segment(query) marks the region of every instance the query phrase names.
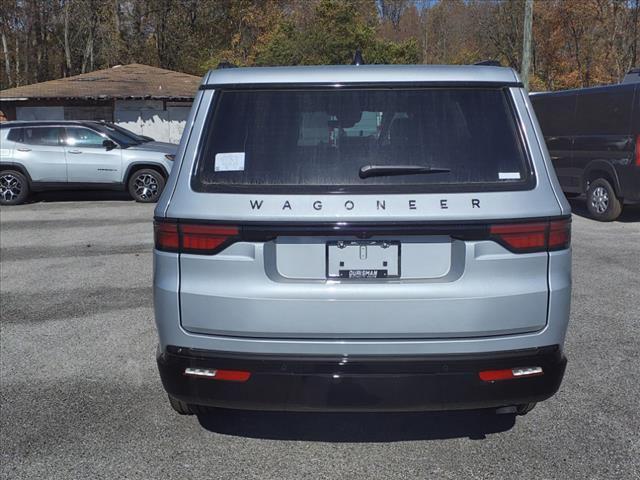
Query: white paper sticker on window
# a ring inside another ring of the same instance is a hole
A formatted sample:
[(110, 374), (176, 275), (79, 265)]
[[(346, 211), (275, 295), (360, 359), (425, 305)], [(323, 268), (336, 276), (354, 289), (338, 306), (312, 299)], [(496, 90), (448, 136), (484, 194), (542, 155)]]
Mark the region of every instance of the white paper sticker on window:
[(519, 179), (521, 178), (520, 173), (521, 172), (500, 172), (498, 173), (500, 181), (501, 180), (508, 180)]
[(231, 171), (244, 171), (245, 152), (230, 152), (228, 153), (217, 153), (215, 157), (215, 162), (214, 169), (216, 172)]

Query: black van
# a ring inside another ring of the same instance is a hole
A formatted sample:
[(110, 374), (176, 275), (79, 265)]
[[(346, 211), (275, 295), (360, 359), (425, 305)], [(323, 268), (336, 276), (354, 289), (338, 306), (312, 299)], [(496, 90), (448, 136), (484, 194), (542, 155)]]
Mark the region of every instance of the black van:
[(531, 100), (562, 188), (568, 198), (586, 193), (588, 209), (593, 218), (603, 221), (615, 220), (621, 213), (623, 204), (640, 203), (640, 82), (636, 81), (601, 87), (578, 89), (549, 93), (531, 93)]

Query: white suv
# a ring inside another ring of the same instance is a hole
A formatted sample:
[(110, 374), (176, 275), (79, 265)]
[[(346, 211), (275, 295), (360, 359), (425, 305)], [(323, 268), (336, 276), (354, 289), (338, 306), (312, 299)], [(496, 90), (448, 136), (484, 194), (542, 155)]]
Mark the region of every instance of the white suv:
[(126, 134), (108, 123), (69, 121), (17, 122), (0, 124), (0, 205), (18, 205), (28, 198), (30, 192), (51, 189), (127, 189), (135, 200), (141, 202), (153, 202), (157, 201), (172, 167), (177, 145), (159, 142), (151, 142), (130, 132)]

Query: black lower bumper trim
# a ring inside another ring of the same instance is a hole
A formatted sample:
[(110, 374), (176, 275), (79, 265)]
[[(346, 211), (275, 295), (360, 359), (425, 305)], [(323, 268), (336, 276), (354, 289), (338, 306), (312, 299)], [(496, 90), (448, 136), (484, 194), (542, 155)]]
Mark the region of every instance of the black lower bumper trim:
[[(464, 355), (420, 356), (350, 356), (346, 357), (308, 356), (286, 356), (233, 354), (169, 346), (164, 352), (159, 352), (157, 360), (163, 385), (170, 395), (191, 404), (255, 410), (304, 411), (417, 411), (486, 408), (537, 402), (551, 397), (560, 387), (567, 361), (557, 346), (514, 351)], [(186, 367), (250, 371), (252, 376), (245, 382), (231, 382), (186, 376), (184, 372)], [(477, 373), (481, 371), (542, 366), (544, 374), (540, 376), (498, 381), (491, 383), (481, 381)]]

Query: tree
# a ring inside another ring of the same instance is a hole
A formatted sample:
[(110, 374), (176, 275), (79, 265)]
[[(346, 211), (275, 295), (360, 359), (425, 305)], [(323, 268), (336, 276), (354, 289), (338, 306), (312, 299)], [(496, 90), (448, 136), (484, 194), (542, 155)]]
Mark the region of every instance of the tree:
[(305, 26), (297, 26), (291, 21), (281, 24), (270, 41), (261, 48), (256, 57), (256, 64), (261, 65), (277, 65), (349, 64), (352, 60), (356, 49), (361, 48), (366, 63), (416, 63), (419, 59), (419, 50), (415, 41), (395, 42), (378, 38), (376, 29), (377, 25), (377, 18), (374, 2), (365, 3), (354, 0), (345, 1), (337, 0), (320, 0), (313, 13), (313, 21)]
[[(0, 0), (0, 89), (137, 61), (199, 75), (224, 60), (242, 65), (348, 64), (359, 46), (367, 63), (426, 63), (459, 64), (494, 58), (516, 69), (521, 67), (524, 0)], [(534, 0), (531, 89), (556, 89), (618, 82), (631, 67), (639, 66), (640, 0)]]

